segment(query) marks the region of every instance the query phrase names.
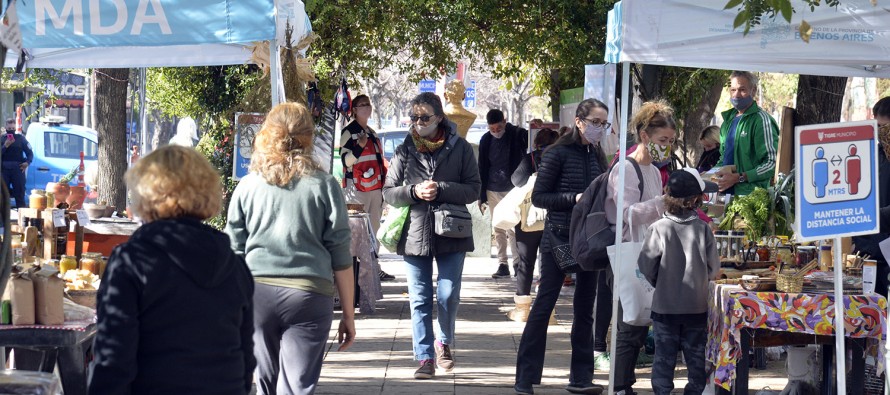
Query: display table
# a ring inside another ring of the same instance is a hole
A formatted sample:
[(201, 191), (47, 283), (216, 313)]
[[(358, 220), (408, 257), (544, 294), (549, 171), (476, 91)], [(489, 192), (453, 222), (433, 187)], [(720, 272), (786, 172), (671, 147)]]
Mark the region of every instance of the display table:
[(357, 279), (359, 291), (356, 295), (359, 299), (360, 313), (365, 314), (374, 314), (376, 301), (383, 298), (382, 289), (379, 276), (380, 269), (377, 257), (378, 245), (367, 214), (349, 214), (349, 224), (351, 232), (351, 241), (350, 250), (352, 255), (360, 261)]
[(69, 395), (87, 395), (87, 371), (91, 356), (92, 341), (96, 334), (96, 324), (91, 322), (69, 323), (57, 326), (42, 326), (36, 325), (22, 326), (4, 325), (0, 326), (0, 347), (13, 347), (15, 351), (15, 361), (17, 369), (39, 371), (53, 373), (57, 361), (64, 394)]
[[(110, 256), (113, 248), (127, 241), (141, 224), (125, 218), (99, 218), (91, 221), (90, 225), (84, 226), (83, 235), (83, 251), (97, 252), (103, 254), (103, 256)], [(75, 250), (76, 232), (69, 232), (67, 248), (66, 254), (75, 255)]]
[[(731, 389), (732, 379), (736, 379), (736, 393), (747, 393), (748, 351), (763, 338), (759, 345), (802, 344), (823, 343), (823, 353), (827, 352), (829, 357), (833, 351), (834, 321), (834, 294), (793, 294), (778, 292), (749, 292), (736, 285), (717, 284), (712, 282), (709, 287), (709, 335), (706, 349), (707, 359), (715, 366), (714, 383), (726, 391)], [(853, 364), (848, 382), (859, 386), (863, 385), (864, 353), (875, 356), (879, 362), (879, 372), (883, 367), (883, 329), (886, 325), (886, 299), (879, 295), (845, 295), (843, 299), (845, 311), (845, 335), (853, 344)], [(831, 383), (830, 370), (822, 375), (826, 383)], [(824, 368), (830, 368), (833, 364), (828, 357)]]

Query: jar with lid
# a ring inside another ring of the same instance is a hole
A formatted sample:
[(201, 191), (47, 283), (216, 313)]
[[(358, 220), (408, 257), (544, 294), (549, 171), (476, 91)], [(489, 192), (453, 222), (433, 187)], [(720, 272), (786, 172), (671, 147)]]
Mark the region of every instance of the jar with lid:
[(82, 256), (80, 263), (80, 268), (83, 270), (87, 270), (96, 275), (101, 275), (102, 257), (101, 253), (89, 252), (85, 252)]
[(42, 210), (47, 208), (47, 202), (46, 191), (38, 189), (33, 189), (29, 197), (29, 208), (33, 209)]
[(59, 264), (59, 272), (63, 275), (69, 270), (75, 270), (79, 267), (75, 256), (67, 255), (62, 255)]
[(12, 249), (13, 253), (13, 260), (14, 264), (21, 264), (23, 261), (23, 248), (22, 235), (18, 234), (13, 234), (11, 238), (10, 244), (11, 244), (10, 248)]
[(801, 267), (806, 265), (812, 261), (817, 258), (817, 252), (815, 246), (798, 246), (797, 249), (797, 266)]

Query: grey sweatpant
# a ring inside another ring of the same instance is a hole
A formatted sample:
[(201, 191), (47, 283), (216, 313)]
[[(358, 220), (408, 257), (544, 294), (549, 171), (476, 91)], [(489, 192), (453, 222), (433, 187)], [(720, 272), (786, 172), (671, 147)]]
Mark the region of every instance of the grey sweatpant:
[(333, 297), (297, 289), (257, 283), (254, 292), (254, 331), (255, 355), (257, 360), (256, 385), (258, 395), (313, 394), (320, 375), (324, 352), (333, 316)]

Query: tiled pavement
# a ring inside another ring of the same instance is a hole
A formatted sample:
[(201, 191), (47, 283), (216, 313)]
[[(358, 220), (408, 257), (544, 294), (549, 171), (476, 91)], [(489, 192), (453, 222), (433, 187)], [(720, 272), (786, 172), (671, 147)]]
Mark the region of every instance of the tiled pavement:
[[(352, 348), (345, 352), (336, 352), (336, 341), (331, 341), (316, 394), (370, 395), (375, 394), (512, 394), (516, 352), (524, 324), (510, 321), (503, 314), (512, 307), (513, 279), (494, 280), (489, 275), (497, 268), (491, 259), (466, 258), (454, 350), (456, 366), (452, 374), (439, 371), (433, 380), (414, 380), (413, 373), (418, 366), (412, 356), (410, 318), (403, 264), (397, 255), (384, 254), (381, 259), (382, 269), (396, 276), (396, 280), (383, 283), (384, 299), (377, 302), (376, 315), (356, 314), (357, 339)], [(557, 305), (558, 324), (549, 328), (545, 368), (541, 385), (535, 387), (535, 394), (569, 394), (563, 389), (567, 382), (570, 353), (569, 336), (571, 325), (571, 295), (574, 288), (566, 287)], [(785, 384), (783, 362), (771, 362), (767, 371), (752, 370), (750, 388), (783, 388)], [(642, 394), (650, 394), (649, 369), (639, 369), (636, 390)], [(681, 389), (685, 384), (685, 369), (676, 372), (675, 386)], [(606, 385), (609, 373), (596, 371), (595, 382)], [(335, 339), (337, 313), (330, 338)]]

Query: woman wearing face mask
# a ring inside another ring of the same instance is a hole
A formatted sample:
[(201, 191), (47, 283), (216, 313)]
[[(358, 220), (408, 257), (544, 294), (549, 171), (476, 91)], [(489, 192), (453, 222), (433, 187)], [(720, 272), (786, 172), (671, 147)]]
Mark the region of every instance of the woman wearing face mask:
[[(638, 149), (628, 156), (628, 160), (625, 165), (625, 182), (622, 187), (618, 182), (618, 170), (611, 173), (608, 188), (609, 193), (605, 205), (606, 216), (610, 223), (615, 224), (617, 220), (617, 196), (619, 186), (624, 188), (624, 208), (622, 213), (624, 220), (623, 241), (638, 241), (636, 235), (640, 229), (645, 229), (661, 217), (664, 211), (661, 173), (654, 163), (666, 160), (671, 157), (671, 149), (676, 136), (676, 123), (673, 117), (673, 109), (664, 101), (646, 102), (633, 117), (630, 126), (635, 133)], [(634, 368), (641, 348), (645, 343), (648, 330), (648, 326), (636, 326), (624, 323), (622, 319), (623, 311), (619, 302), (617, 344), (616, 354), (612, 358), (615, 364), (615, 394), (624, 395), (633, 394), (632, 386), (635, 382)], [(631, 158), (639, 167), (642, 180), (640, 179)], [(641, 180), (643, 185), (642, 195), (639, 188)], [(634, 230), (628, 227), (632, 223)]]
[[(455, 324), (460, 295), (462, 270), (466, 253), (474, 249), (473, 237), (447, 237), (437, 233), (435, 210), (446, 204), (449, 209), (463, 211), (468, 218), (465, 205), (477, 201), (480, 192), (481, 182), (475, 157), (471, 145), (456, 133), (454, 124), (445, 117), (440, 99), (434, 93), (422, 93), (411, 101), (411, 133), (396, 150), (383, 189), (384, 201), (395, 207), (411, 207), (396, 252), (404, 256), (411, 310), (413, 348), (415, 359), (421, 362), (414, 375), (415, 379), (429, 379), (433, 377), (437, 366), (449, 373), (455, 365), (452, 349), (455, 339)], [(435, 259), (438, 271), (436, 293), (437, 307), (436, 324), (438, 335), (433, 330), (433, 263)]]
[(881, 251), (879, 243), (890, 236), (890, 97), (883, 97), (873, 107), (873, 114), (878, 126), (879, 147), (876, 154), (878, 162), (878, 171), (877, 175), (878, 183), (880, 215), (880, 232), (875, 234), (852, 237), (855, 249), (871, 256), (877, 260), (876, 292), (886, 297), (889, 284), (888, 277), (890, 273), (890, 267), (885, 263), (889, 257), (884, 255)]
[[(382, 144), (374, 129), (368, 125), (372, 111), (372, 107), (369, 97), (365, 95), (358, 95), (352, 101), (354, 119), (343, 128), (340, 141), (341, 148), (340, 153), (344, 171), (343, 186), (349, 189), (356, 200), (364, 206), (364, 210), (369, 216), (373, 234), (377, 235), (383, 208), (382, 190), (387, 170), (384, 162)], [(386, 273), (381, 270), (379, 275), (381, 280), (394, 280), (394, 276)]]
[[(607, 168), (606, 160), (599, 143), (606, 134), (608, 127), (608, 108), (603, 102), (593, 99), (586, 99), (578, 105), (573, 129), (570, 133), (559, 138), (556, 143), (544, 152), (532, 196), (532, 204), (548, 210), (540, 248), (541, 254), (541, 278), (536, 297), (521, 338), (517, 357), (514, 389), (517, 394), (533, 394), (533, 384), (540, 384), (543, 371), (548, 323), (566, 276), (559, 267), (553, 250), (554, 240), (567, 239), (572, 209), (590, 183)], [(593, 351), (593, 306), (597, 283), (597, 272), (578, 272), (573, 303), (573, 320), (571, 336), (572, 353), (569, 382), (566, 390), (573, 393), (600, 394), (604, 387), (592, 383), (594, 366)]]

